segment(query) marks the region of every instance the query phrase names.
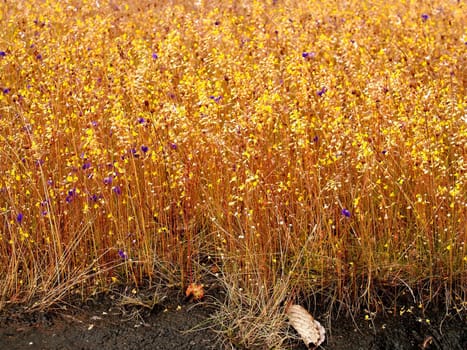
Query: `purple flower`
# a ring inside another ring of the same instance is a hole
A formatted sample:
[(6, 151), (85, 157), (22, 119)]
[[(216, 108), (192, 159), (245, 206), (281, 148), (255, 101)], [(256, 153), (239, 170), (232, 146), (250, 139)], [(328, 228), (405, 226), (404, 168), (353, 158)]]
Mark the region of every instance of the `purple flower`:
[(93, 194), (93, 195), (89, 197), (89, 199), (90, 201), (95, 202), (100, 201), (98, 200), (102, 197), (99, 195)]
[(317, 91), (317, 95), (321, 97), (322, 96), (327, 92), (327, 88), (325, 87), (324, 86), (321, 90)]
[(170, 145), (171, 149), (176, 150), (178, 147), (176, 143), (170, 143)]
[(157, 53), (152, 53), (152, 57), (154, 60), (158, 59), (159, 55), (158, 57)]
[(22, 213), (18, 213), (16, 219), (16, 221), (20, 224), (22, 223), (23, 219), (23, 215)]
[(125, 260), (128, 259), (128, 256), (126, 252), (121, 249), (118, 250), (118, 256), (119, 254), (120, 258)]
[(429, 15), (425, 13), (421, 15), (421, 17), (423, 21), (427, 21), (429, 19)]
[(107, 185), (111, 184), (113, 179), (112, 178), (111, 176), (107, 176), (109, 177), (105, 177), (103, 180), (104, 184)]
[(315, 52), (303, 52), (302, 55), (303, 58), (308, 59), (314, 58), (316, 56)]
[(317, 143), (319, 141), (319, 137), (317, 135), (313, 137), (313, 142)]
[(132, 148), (131, 147), (130, 152), (134, 157), (138, 158), (139, 156), (137, 152), (136, 148)]
[(218, 103), (222, 98), (222, 96), (216, 96), (218, 97), (211, 95), (210, 98), (211, 99)]
[(10, 88), (5, 88), (2, 90), (4, 94), (8, 94), (11, 90)]
[(66, 197), (66, 201), (67, 203), (71, 203), (73, 200), (75, 196), (76, 192), (76, 190), (74, 189), (70, 189), (72, 190), (69, 190)]
[(36, 57), (36, 59), (41, 60), (42, 59), (42, 55), (41, 54), (37, 54)]
[(6, 52), (4, 51), (0, 51), (0, 57), (5, 57), (6, 56)]
[(144, 153), (148, 152), (148, 148), (149, 149), (147, 146), (143, 145), (141, 147), (142, 152)]
[(121, 190), (120, 186), (116, 185), (118, 186), (114, 186), (112, 189), (112, 190), (116, 195), (120, 195), (121, 194)]
[(85, 170), (90, 168), (91, 167), (91, 163), (88, 161), (87, 161), (82, 165), (82, 169)]
[(344, 209), (341, 210), (341, 214), (346, 217), (348, 218), (352, 215), (351, 214), (349, 210), (344, 208)]
[(140, 124), (144, 124), (146, 121), (146, 119), (142, 117), (138, 118), (138, 123)]

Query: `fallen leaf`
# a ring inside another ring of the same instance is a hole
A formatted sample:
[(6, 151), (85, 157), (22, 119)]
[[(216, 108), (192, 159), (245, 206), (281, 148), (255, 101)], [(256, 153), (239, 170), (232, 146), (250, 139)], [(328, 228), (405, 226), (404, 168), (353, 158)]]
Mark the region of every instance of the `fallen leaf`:
[(187, 287), (186, 292), (186, 297), (188, 297), (192, 296), (193, 298), (193, 300), (199, 300), (203, 298), (204, 296), (204, 289), (202, 284), (192, 283)]
[(317, 321), (313, 317), (306, 309), (299, 305), (292, 305), (287, 308), (286, 313), (289, 319), (289, 322), (298, 333), (309, 349), (312, 345), (314, 349), (324, 342), (325, 338), (325, 330), (323, 326)]

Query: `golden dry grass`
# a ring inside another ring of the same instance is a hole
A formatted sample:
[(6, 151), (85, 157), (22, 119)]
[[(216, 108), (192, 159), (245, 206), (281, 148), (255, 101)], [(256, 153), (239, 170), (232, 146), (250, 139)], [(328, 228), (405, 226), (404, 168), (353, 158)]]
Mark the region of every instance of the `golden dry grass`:
[(275, 307), (299, 295), (320, 295), (331, 309), (380, 311), (395, 304), (400, 293), (409, 293), (421, 307), (440, 300), (459, 309), (466, 309), (467, 262), (466, 87), (466, 46), (465, 5), (462, 1), (202, 1), (127, 1), (5, 1), (0, 4), (1, 31), (0, 36), (0, 249), (1, 303), (33, 300), (54, 302), (70, 293), (112, 289), (115, 284), (157, 283), (161, 278), (170, 283), (200, 282), (210, 265), (244, 292), (245, 299), (285, 297), (270, 304)]

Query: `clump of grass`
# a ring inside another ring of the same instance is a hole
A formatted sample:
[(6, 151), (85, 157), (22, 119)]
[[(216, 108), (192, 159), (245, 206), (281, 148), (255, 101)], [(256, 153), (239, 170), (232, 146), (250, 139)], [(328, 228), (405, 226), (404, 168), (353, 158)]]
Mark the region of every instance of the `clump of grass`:
[(219, 333), (220, 339), (234, 345), (249, 349), (262, 348), (271, 348), (279, 349), (289, 340), (293, 337), (287, 326), (285, 314), (285, 301), (289, 298), (288, 294), (289, 290), (287, 285), (283, 283), (272, 287), (263, 285), (259, 283), (252, 283), (246, 284), (247, 288), (252, 287), (251, 290), (244, 290), (244, 284), (238, 282), (243, 280), (243, 276), (239, 276), (231, 275), (223, 279), (224, 285), (226, 292), (226, 300), (221, 303), (219, 309), (212, 318), (213, 322), (213, 326)]
[[(281, 326), (280, 306), (291, 295), (322, 296), (330, 311), (356, 314), (363, 309), (373, 313), (396, 307), (404, 292), (423, 308), (440, 301), (461, 311), (466, 309), (466, 184), (465, 55), (464, 4), (460, 2), (348, 1), (338, 5), (324, 3), (236, 1), (219, 4), (181, 1), (107, 3), (83, 0), (42, 2), (34, 5), (24, 1), (1, 3), (0, 10), (4, 28), (0, 36), (0, 220), (1, 303), (44, 299), (44, 306), (63, 298), (76, 287), (84, 294), (115, 287), (118, 283), (137, 285), (161, 283), (186, 285), (204, 278), (202, 263), (215, 266), (228, 288), (236, 291), (227, 305), (246, 305), (238, 318), (254, 320), (265, 315)], [(255, 329), (260, 339), (270, 330)], [(280, 331), (274, 341), (281, 342)]]

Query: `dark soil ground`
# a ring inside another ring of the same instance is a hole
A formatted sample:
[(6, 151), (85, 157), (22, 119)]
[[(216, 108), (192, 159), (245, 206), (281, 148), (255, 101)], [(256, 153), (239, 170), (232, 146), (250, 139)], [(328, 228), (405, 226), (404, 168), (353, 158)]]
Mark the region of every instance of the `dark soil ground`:
[[(152, 306), (147, 303), (143, 306), (131, 298), (123, 302), (110, 297), (100, 297), (75, 306), (66, 306), (46, 312), (25, 312), (18, 307), (5, 309), (0, 315), (0, 349), (7, 350), (42, 349), (47, 350), (84, 349), (112, 350), (199, 349), (240, 349), (235, 346), (222, 341), (217, 333), (210, 328), (209, 317), (215, 310), (213, 304), (205, 302), (191, 302), (175, 292)], [(326, 341), (319, 349), (347, 350), (360, 349), (380, 350), (393, 349), (420, 349), (467, 350), (467, 317), (458, 315), (446, 318), (445, 312), (419, 315), (416, 309), (402, 309), (394, 316), (380, 317), (372, 321), (363, 317), (357, 322), (340, 318), (331, 324), (332, 332), (324, 320), (319, 320), (327, 327)], [(307, 349), (303, 343), (290, 344), (291, 349)]]

